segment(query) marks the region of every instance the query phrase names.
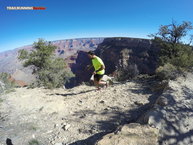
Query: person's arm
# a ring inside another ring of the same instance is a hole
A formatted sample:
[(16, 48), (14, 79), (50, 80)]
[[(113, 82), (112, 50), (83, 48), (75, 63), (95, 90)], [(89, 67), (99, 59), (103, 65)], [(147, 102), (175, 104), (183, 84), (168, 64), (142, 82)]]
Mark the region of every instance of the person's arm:
[(87, 65), (86, 69), (89, 70), (94, 66), (92, 65)]
[(97, 70), (95, 71), (96, 73), (106, 68), (105, 67), (104, 65), (100, 65), (102, 66)]

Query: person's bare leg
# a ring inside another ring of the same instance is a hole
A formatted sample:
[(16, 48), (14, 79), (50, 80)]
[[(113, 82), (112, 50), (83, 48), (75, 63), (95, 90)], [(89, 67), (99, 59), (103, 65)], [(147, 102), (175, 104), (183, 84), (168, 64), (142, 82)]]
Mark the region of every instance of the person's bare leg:
[(94, 81), (94, 85), (96, 86), (97, 90), (100, 90), (99, 83), (95, 78)]
[(107, 88), (107, 81), (105, 81), (99, 80), (98, 84), (102, 86), (106, 86)]

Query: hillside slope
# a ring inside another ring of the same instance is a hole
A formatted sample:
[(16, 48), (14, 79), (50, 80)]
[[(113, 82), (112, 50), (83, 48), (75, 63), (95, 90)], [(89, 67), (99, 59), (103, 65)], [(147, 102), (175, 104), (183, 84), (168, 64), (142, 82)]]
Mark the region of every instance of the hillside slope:
[[(192, 120), (193, 122), (193, 97), (193, 84), (193, 74), (189, 73), (184, 76), (180, 77), (175, 80), (170, 81), (162, 94), (153, 93), (151, 90), (157, 89), (158, 85), (153, 79), (147, 80), (142, 79), (114, 85), (100, 91), (96, 91), (96, 88), (92, 86), (81, 85), (72, 89), (64, 89), (46, 90), (42, 88), (31, 89), (23, 88), (17, 88), (15, 92), (10, 93), (6, 95), (2, 95), (0, 99), (0, 144), (4, 145), (7, 138), (11, 139), (14, 145), (26, 145), (30, 143), (34, 143), (38, 141), (40, 145), (127, 145), (136, 145), (143, 143), (149, 145), (153, 145), (158, 144), (157, 140), (159, 139), (159, 145), (170, 145), (178, 144), (183, 145), (193, 145), (192, 135), (193, 129)], [(136, 124), (136, 122), (141, 123), (145, 125)], [(159, 131), (159, 135), (156, 129), (156, 127)]]
[(142, 113), (149, 108), (142, 106), (149, 103), (149, 98), (152, 97), (152, 93), (143, 85), (139, 82), (129, 82), (122, 84), (116, 84), (100, 91), (96, 91), (95, 87), (83, 85), (72, 89), (65, 90), (63, 89), (47, 90), (40, 88), (33, 89), (21, 88), (17, 88), (16, 91), (0, 97), (3, 101), (0, 106), (0, 144), (4, 145), (7, 138), (11, 139), (14, 145), (26, 145), (33, 139), (37, 140), (42, 145), (50, 145), (58, 143), (62, 144), (73, 145), (78, 144), (82, 145), (86, 144), (89, 145), (93, 144), (104, 135), (115, 130), (119, 126), (127, 123), (136, 121)]

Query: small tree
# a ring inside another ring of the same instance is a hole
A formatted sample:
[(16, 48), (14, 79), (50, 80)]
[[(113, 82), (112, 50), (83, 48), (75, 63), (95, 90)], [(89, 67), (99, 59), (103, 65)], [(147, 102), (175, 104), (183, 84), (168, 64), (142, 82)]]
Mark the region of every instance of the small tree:
[(185, 68), (185, 69), (189, 68), (193, 66), (193, 55), (192, 46), (190, 46), (191, 40), (189, 44), (186, 44), (183, 40), (188, 34), (188, 32), (192, 29), (193, 29), (191, 22), (185, 22), (185, 21), (180, 24), (177, 24), (177, 23), (173, 21), (172, 24), (166, 25), (161, 25), (158, 32), (154, 35), (150, 35), (154, 37), (154, 41), (159, 44), (160, 48), (161, 46), (159, 57), (160, 62), (159, 60), (161, 66), (163, 66), (168, 63), (173, 65), (178, 68)]
[[(188, 21), (183, 21), (182, 24), (177, 24), (177, 22), (173, 21), (172, 22), (172, 23), (168, 25), (161, 25), (158, 32), (155, 34), (151, 34), (150, 37), (153, 37), (155, 39), (174, 44), (179, 43), (183, 43), (182, 40), (183, 38), (187, 36), (189, 31), (193, 29), (192, 23)], [(191, 41), (193, 37), (191, 35), (190, 39)]]
[(66, 64), (62, 58), (56, 58), (54, 54), (56, 47), (54, 46), (49, 42), (44, 41), (43, 39), (39, 39), (39, 41), (34, 43), (33, 47), (35, 48), (30, 52), (25, 51), (27, 50), (20, 50), (19, 53), (19, 57), (17, 57), (21, 60), (24, 60), (24, 67), (33, 66), (33, 72), (37, 77), (37, 85), (39, 86), (43, 86), (47, 88), (54, 88), (61, 87), (69, 78), (73, 76), (71, 71), (68, 69)]
[(46, 68), (47, 63), (50, 58), (54, 56), (54, 52), (56, 48), (56, 46), (54, 46), (50, 43), (49, 43), (42, 39), (41, 40), (40, 38), (38, 42), (34, 42), (33, 46), (34, 50), (33, 50), (29, 53), (25, 50), (20, 50), (19, 53), (19, 57), (17, 57), (21, 60), (25, 60), (24, 63), (24, 67), (33, 66), (34, 66), (34, 72), (38, 71), (42, 69)]

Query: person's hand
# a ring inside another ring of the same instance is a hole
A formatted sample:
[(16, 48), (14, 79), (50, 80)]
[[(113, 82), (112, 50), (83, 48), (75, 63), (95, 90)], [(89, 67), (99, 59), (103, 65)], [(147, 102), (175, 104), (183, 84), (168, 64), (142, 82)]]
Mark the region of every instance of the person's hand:
[(94, 71), (93, 74), (94, 75), (97, 73)]

